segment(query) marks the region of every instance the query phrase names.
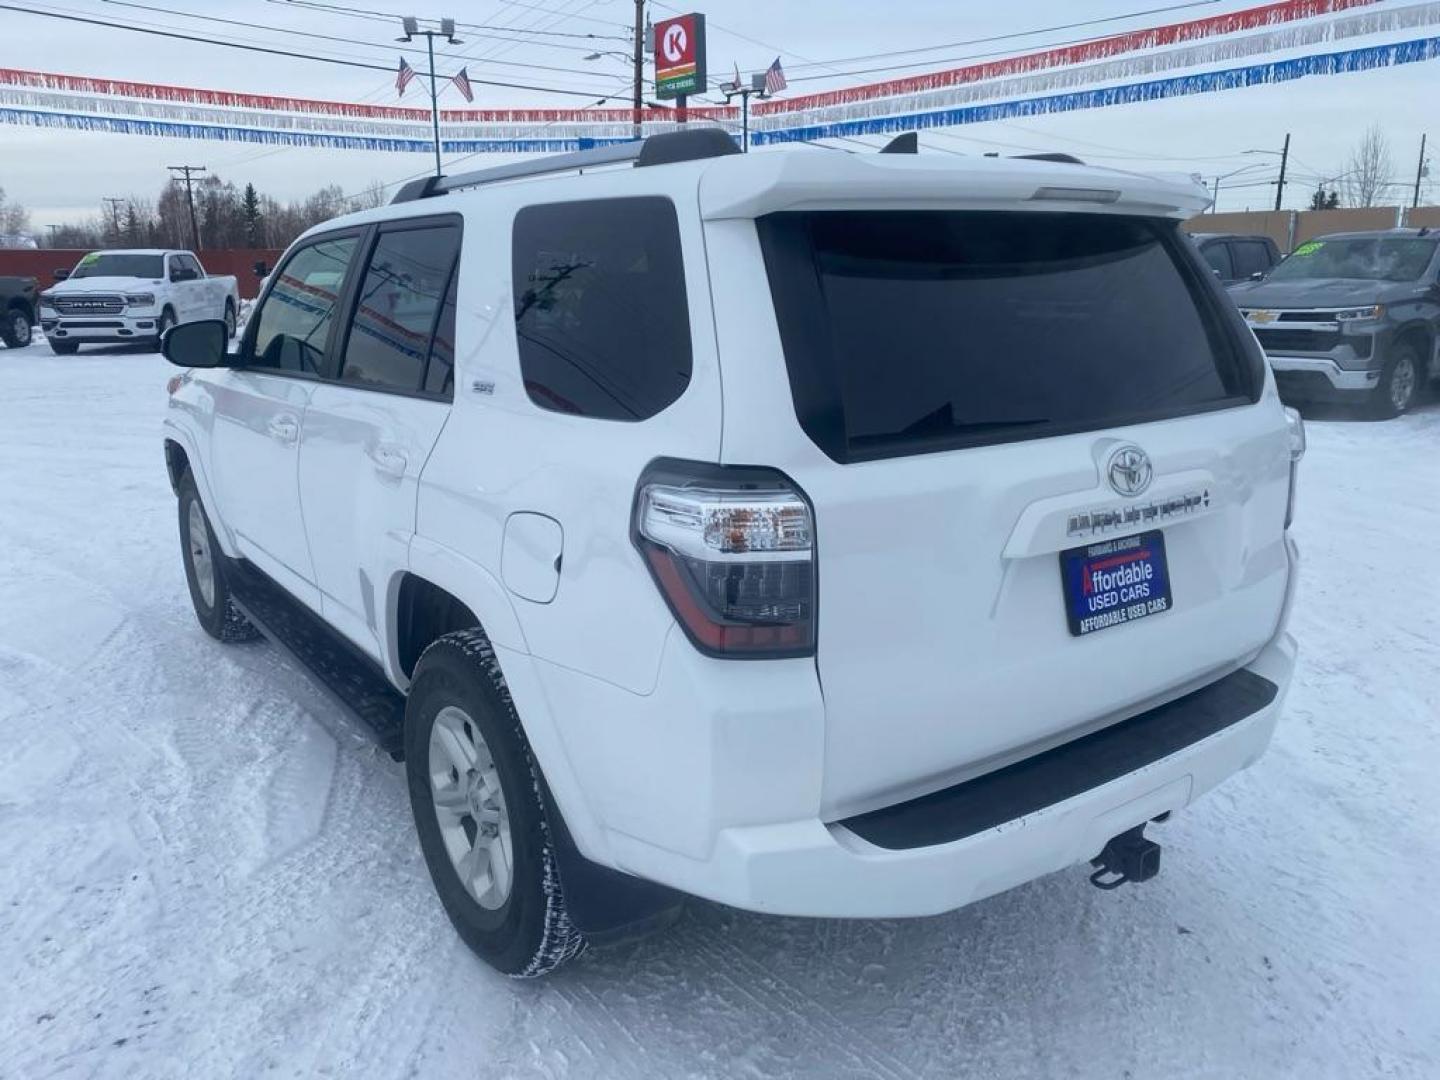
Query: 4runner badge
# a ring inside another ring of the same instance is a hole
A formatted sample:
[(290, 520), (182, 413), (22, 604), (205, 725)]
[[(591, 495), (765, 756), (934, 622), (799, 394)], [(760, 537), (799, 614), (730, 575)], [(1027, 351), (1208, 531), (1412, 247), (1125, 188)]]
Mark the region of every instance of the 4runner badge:
[(1149, 486), (1153, 477), (1153, 468), (1147, 454), (1137, 446), (1132, 444), (1119, 447), (1111, 454), (1106, 465), (1106, 476), (1111, 487), (1119, 494), (1129, 497), (1140, 496)]

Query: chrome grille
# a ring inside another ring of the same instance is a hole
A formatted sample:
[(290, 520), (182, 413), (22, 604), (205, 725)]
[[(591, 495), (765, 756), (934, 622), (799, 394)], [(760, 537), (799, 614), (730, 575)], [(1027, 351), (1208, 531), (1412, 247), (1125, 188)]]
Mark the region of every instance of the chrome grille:
[(55, 297), (52, 301), (58, 314), (68, 316), (117, 315), (123, 313), (125, 306), (124, 297), (116, 295), (83, 295), (85, 296)]

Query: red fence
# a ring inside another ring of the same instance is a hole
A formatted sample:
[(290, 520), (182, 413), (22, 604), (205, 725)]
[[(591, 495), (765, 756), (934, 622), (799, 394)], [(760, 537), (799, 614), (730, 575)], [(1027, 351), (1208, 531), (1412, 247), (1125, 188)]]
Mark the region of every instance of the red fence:
[[(282, 251), (273, 249), (226, 249), (201, 251), (196, 254), (209, 274), (236, 276), (241, 299), (252, 299), (258, 294), (259, 279), (253, 271), (254, 263), (262, 260), (273, 267)], [(55, 269), (72, 269), (87, 251), (67, 249), (0, 249), (0, 276), (34, 276), (42, 288), (52, 283)]]

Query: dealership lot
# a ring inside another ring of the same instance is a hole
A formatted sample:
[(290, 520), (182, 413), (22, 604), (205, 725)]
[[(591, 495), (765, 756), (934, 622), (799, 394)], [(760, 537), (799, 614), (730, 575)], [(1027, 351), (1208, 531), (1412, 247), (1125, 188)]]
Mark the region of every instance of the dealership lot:
[(158, 434), (169, 367), (156, 355), (117, 349), (56, 358), (42, 342), (0, 357), (0, 907), (0, 1076), (347, 1074), (448, 1076), (907, 1075), (1432, 1076), (1440, 1069), (1440, 913), (1440, 783), (1440, 403), (1391, 422), (1312, 417), (1296, 527), (1304, 568), (1293, 626), (1303, 661), (1274, 747), (1256, 766), (1159, 830), (1166, 867), (1153, 883), (1108, 894), (1090, 888), (1079, 866), (944, 917), (906, 922), (810, 921), (759, 917), (694, 902), (679, 931), (589, 956), (545, 984), (514, 984), (483, 968), (454, 936), (432, 892), (413, 836), (402, 771), (269, 646), (222, 649), (196, 628), (185, 588)]

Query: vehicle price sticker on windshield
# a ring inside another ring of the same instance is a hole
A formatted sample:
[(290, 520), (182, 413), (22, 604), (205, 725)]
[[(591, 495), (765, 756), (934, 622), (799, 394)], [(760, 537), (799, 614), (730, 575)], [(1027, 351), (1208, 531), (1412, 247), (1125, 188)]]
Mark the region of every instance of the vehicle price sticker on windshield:
[(1159, 530), (1060, 552), (1060, 561), (1067, 616), (1071, 635), (1080, 636), (1170, 610), (1172, 603), (1163, 533)]

